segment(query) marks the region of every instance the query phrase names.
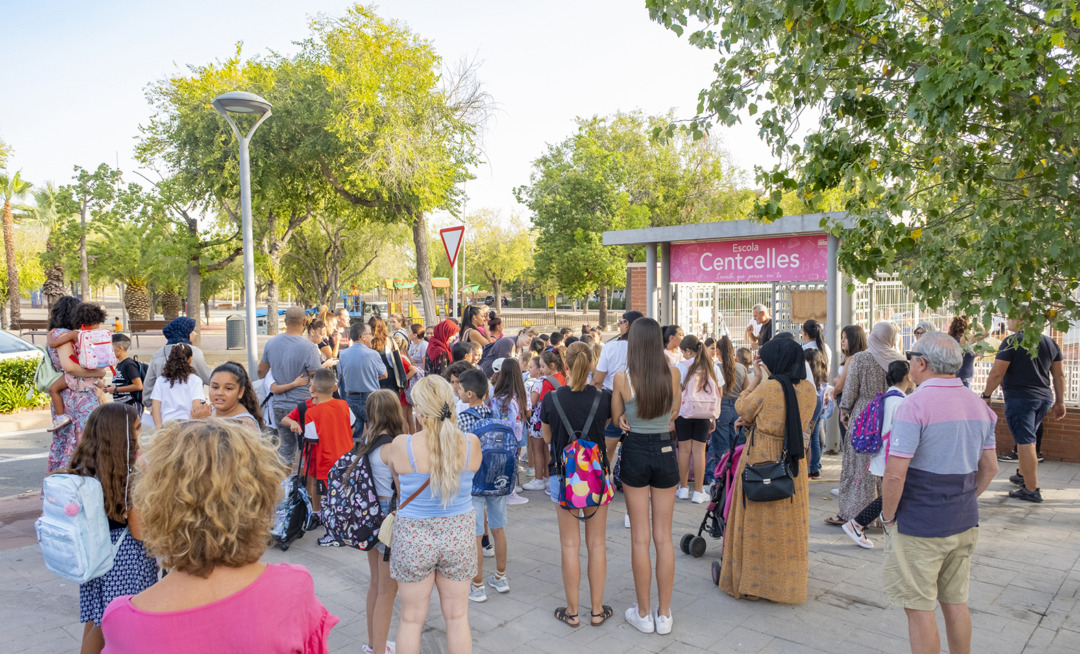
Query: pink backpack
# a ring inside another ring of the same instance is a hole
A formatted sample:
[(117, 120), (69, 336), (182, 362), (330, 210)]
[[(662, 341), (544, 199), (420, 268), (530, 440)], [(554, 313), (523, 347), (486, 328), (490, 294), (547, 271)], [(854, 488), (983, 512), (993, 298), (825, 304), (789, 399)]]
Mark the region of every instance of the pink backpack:
[(79, 332), (78, 341), (78, 362), (80, 366), (89, 370), (95, 370), (114, 366), (117, 362), (112, 346), (112, 334), (107, 330), (101, 329), (83, 330)]
[(699, 379), (688, 379), (681, 395), (680, 417), (690, 419), (715, 419), (720, 415), (722, 394), (718, 385), (710, 379), (706, 382), (705, 387), (701, 388)]

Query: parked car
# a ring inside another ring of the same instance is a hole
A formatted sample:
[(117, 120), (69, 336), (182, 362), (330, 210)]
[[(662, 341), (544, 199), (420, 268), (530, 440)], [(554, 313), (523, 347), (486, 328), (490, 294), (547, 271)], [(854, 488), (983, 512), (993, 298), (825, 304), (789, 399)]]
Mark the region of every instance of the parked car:
[(41, 351), (35, 346), (21, 338), (7, 331), (0, 331), (0, 360), (4, 360), (18, 358), (37, 358), (41, 355)]

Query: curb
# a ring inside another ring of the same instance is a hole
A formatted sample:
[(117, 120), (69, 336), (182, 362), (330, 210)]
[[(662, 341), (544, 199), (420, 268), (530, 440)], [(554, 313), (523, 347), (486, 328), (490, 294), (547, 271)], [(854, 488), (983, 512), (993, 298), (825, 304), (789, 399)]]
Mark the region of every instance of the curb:
[(28, 411), (5, 415), (0, 415), (0, 434), (5, 434), (13, 432), (28, 431), (42, 431), (48, 428), (51, 424), (51, 414), (48, 408), (31, 411)]

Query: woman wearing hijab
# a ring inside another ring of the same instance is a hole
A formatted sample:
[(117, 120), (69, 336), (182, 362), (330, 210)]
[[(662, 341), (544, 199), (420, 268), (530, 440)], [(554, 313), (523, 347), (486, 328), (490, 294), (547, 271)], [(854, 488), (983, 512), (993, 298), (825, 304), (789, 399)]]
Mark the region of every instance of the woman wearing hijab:
[(434, 327), (432, 336), (429, 340), (424, 362), (424, 374), (432, 374), (441, 375), (452, 359), (449, 341), (458, 333), (458, 326), (456, 322), (447, 318)]
[[(840, 404), (840, 420), (847, 428), (849, 434), (854, 421), (875, 397), (889, 388), (885, 373), (892, 362), (905, 360), (904, 355), (895, 347), (900, 330), (893, 322), (883, 321), (876, 324), (869, 335), (866, 350), (853, 355), (846, 361), (845, 372), (846, 379)], [(826, 523), (841, 526), (854, 517), (879, 494), (879, 480), (866, 472), (872, 455), (856, 453), (851, 446), (850, 436), (846, 434), (842, 441), (842, 466), (839, 490), (839, 514), (826, 519)]]
[(167, 340), (167, 344), (154, 353), (149, 364), (146, 377), (143, 382), (143, 394), (144, 402), (149, 411), (153, 388), (166, 362), (172, 346), (181, 343), (190, 346), (192, 351), (192, 365), (196, 375), (201, 378), (204, 384), (209, 385), (212, 371), (206, 362), (203, 352), (191, 343), (190, 336), (195, 327), (195, 320), (185, 316), (176, 318), (166, 325), (162, 331)]
[(741, 482), (736, 482), (724, 539), (719, 588), (735, 598), (765, 598), (775, 602), (795, 604), (806, 601), (808, 570), (809, 509), (806, 434), (816, 407), (817, 393), (813, 383), (806, 381), (802, 347), (793, 338), (772, 339), (760, 347), (752, 379), (734, 404), (740, 419), (735, 423), (751, 430), (734, 479), (741, 480), (746, 466), (779, 460), (785, 452), (789, 472), (794, 480), (795, 494), (790, 500), (759, 502), (745, 500)]

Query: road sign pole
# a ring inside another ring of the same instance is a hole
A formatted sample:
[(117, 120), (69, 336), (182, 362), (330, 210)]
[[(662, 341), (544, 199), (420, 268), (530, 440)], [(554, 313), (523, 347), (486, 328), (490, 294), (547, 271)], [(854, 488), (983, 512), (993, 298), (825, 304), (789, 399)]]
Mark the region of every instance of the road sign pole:
[(456, 262), (452, 267), (452, 271), (453, 301), (452, 305), (453, 309), (453, 317), (458, 317), (458, 274)]

